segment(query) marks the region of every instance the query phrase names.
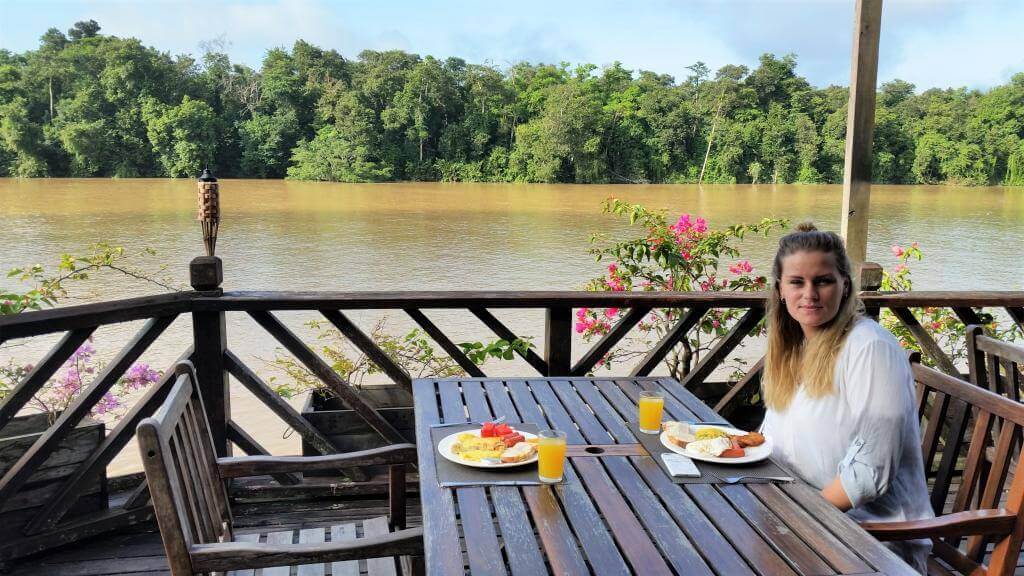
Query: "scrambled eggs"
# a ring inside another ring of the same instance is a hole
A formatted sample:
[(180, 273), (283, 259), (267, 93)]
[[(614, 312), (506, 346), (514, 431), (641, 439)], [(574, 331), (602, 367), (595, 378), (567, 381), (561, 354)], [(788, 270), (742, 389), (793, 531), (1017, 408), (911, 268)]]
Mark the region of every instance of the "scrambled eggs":
[(708, 427), (706, 428), (700, 428), (695, 430), (695, 436), (697, 440), (709, 440), (715, 438), (728, 438), (729, 435), (723, 430), (718, 428)]
[(479, 437), (470, 433), (464, 433), (459, 435), (456, 443), (452, 445), (452, 452), (459, 455), (462, 458), (473, 461), (479, 461), (486, 458), (500, 458), (502, 453), (505, 449), (505, 445), (501, 438), (491, 437), (487, 438)]

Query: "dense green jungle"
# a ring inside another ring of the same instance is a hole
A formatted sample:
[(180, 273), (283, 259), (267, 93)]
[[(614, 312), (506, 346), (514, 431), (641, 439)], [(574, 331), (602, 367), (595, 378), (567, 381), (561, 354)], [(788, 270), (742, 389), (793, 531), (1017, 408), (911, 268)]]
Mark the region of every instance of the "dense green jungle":
[[(39, 48), (21, 53), (0, 50), (0, 177), (191, 177), (207, 163), (219, 176), (359, 182), (410, 180), (571, 183), (836, 183), (842, 178), (848, 90), (841, 86), (815, 87), (797, 73), (797, 55), (762, 55), (756, 68), (729, 64), (713, 71), (699, 60), (686, 68), (692, 73), (681, 79), (653, 71), (627, 69), (620, 65), (518, 63), (502, 68), (398, 51), (364, 51), (353, 57), (298, 41), (290, 48), (269, 48), (258, 70), (230, 61), (223, 39), (204, 43), (201, 56), (171, 55), (134, 39), (103, 35), (97, 21), (77, 22), (65, 32), (53, 27), (40, 37)], [(1018, 73), (1006, 84), (982, 91), (959, 88), (917, 87), (900, 79), (883, 83), (877, 93), (873, 180), (883, 183), (985, 185), (1024, 185), (1024, 73)]]

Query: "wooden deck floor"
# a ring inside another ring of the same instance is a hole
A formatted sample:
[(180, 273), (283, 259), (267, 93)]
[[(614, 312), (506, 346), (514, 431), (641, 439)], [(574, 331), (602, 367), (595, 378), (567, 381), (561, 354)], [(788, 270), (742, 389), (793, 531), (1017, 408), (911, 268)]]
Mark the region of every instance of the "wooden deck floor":
[[(66, 547), (23, 559), (14, 563), (10, 576), (84, 576), (170, 575), (156, 525), (139, 525), (127, 531), (89, 539)], [(283, 530), (327, 526), (387, 514), (387, 500), (379, 498), (303, 501), (285, 501), (239, 504), (233, 506), (236, 528), (239, 534), (264, 531), (271, 527)], [(418, 498), (409, 500), (409, 526), (421, 525)]]

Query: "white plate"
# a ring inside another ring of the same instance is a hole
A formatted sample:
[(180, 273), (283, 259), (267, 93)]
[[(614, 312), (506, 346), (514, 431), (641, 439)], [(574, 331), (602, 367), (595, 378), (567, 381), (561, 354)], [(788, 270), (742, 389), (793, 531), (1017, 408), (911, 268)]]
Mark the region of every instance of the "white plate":
[[(441, 455), (452, 462), (468, 466), (480, 468), (504, 468), (521, 466), (537, 462), (539, 454), (535, 451), (531, 458), (525, 460), (520, 462), (506, 463), (491, 463), (480, 461), (476, 461), (465, 459), (452, 452), (452, 446), (457, 442), (459, 434), (470, 433), (480, 437), (480, 429), (463, 431), (454, 433), (442, 439), (438, 444), (438, 450)], [(534, 434), (518, 430), (515, 431), (523, 435), (526, 440), (538, 437)]]
[[(764, 443), (759, 446), (744, 448), (745, 456), (737, 458), (726, 458), (694, 453), (680, 447), (668, 440), (667, 432), (663, 431), (660, 436), (661, 443), (667, 448), (673, 452), (687, 456), (692, 459), (719, 464), (744, 464), (756, 462), (766, 459), (771, 455), (773, 444), (771, 438), (766, 435)], [(741, 430), (724, 426), (711, 424), (706, 425), (696, 424), (691, 424), (691, 429), (710, 428), (718, 428), (731, 435), (742, 435), (747, 433)]]

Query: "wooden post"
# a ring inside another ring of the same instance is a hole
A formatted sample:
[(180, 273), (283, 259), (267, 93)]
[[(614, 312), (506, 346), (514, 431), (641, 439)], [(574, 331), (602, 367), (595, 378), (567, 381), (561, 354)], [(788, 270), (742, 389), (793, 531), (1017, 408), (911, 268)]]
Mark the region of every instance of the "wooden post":
[(845, 153), (842, 224), (841, 233), (845, 240), (848, 253), (858, 277), (861, 264), (866, 260), (871, 175), (872, 171), (872, 143), (874, 126), (879, 40), (883, 0), (857, 0), (854, 30)]
[(572, 309), (565, 307), (548, 308), (546, 312), (545, 333), (545, 352), (548, 369), (548, 376), (569, 376), (571, 368), (572, 311)]
[[(225, 312), (193, 312), (194, 353), (192, 358), (198, 382), (218, 457), (230, 456), (230, 446), (227, 435), (230, 418), (230, 400), (229, 379), (224, 360), (227, 348)], [(222, 293), (220, 287), (223, 277), (221, 260), (213, 255), (194, 258), (190, 264), (191, 285), (197, 291), (217, 296)]]
[[(883, 268), (879, 264), (872, 262), (864, 262), (861, 268), (860, 279), (860, 291), (865, 292), (872, 291), (876, 291), (881, 287), (883, 275)], [(881, 309), (877, 306), (866, 306), (865, 311), (867, 316), (878, 321)]]

